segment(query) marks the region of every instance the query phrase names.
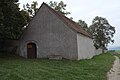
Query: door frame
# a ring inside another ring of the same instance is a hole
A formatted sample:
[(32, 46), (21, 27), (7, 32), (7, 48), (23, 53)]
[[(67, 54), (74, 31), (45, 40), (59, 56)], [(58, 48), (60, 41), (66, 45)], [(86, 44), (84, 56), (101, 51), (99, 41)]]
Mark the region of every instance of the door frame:
[(26, 51), (25, 49), (26, 54), (26, 58), (28, 58), (28, 55), (27, 48), (28, 50), (27, 45), (30, 43), (34, 43), (36, 46), (36, 58), (38, 58), (38, 47), (37, 42), (32, 40), (33, 41), (28, 41), (25, 43)]

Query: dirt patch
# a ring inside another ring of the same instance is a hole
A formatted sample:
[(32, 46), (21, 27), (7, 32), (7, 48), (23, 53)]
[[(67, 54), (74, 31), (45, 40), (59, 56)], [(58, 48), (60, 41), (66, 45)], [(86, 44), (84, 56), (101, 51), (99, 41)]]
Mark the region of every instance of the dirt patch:
[(107, 74), (107, 80), (120, 80), (120, 62), (119, 57), (115, 56), (115, 60), (113, 66), (109, 72)]

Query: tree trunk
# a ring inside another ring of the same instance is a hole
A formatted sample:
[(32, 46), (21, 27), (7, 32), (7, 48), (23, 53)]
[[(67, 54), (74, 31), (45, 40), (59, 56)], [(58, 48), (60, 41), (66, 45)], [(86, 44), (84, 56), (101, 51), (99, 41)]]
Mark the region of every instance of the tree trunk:
[(102, 53), (104, 53), (104, 49), (102, 49)]
[(104, 53), (104, 46), (102, 46), (102, 53)]

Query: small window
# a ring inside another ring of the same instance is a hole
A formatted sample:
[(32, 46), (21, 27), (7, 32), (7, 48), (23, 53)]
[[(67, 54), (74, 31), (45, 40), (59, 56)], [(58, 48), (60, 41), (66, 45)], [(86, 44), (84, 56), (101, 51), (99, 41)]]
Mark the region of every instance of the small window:
[(32, 48), (32, 45), (30, 44), (26, 47), (31, 48)]

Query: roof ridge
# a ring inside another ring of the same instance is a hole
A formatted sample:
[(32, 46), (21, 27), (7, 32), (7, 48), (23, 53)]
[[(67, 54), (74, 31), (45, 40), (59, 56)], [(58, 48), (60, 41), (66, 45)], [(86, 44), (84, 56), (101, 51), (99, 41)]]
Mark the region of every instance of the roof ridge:
[[(70, 19), (65, 16), (64, 17), (70, 21), (77, 26), (79, 27), (76, 27), (80, 29), (85, 33), (87, 33), (85, 35), (89, 37), (91, 37), (89, 33), (88, 35), (88, 32), (84, 30), (81, 26), (74, 21)], [(78, 31), (79, 33), (84, 34), (82, 33)]]

